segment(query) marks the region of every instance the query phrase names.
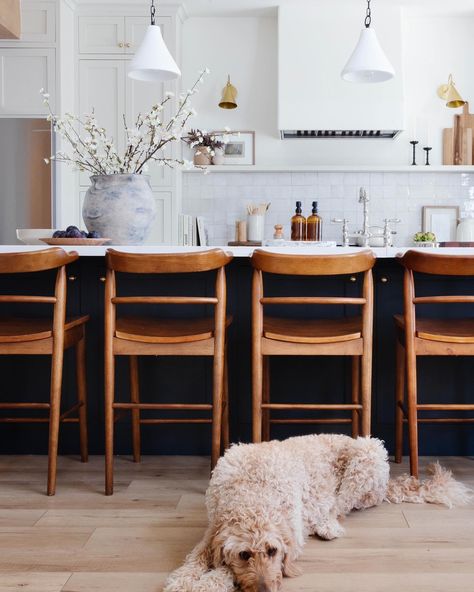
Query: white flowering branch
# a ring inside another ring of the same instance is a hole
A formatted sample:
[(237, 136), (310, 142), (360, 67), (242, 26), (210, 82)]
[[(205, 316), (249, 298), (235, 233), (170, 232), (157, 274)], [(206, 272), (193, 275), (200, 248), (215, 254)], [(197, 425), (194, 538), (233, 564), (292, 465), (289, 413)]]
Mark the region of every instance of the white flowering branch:
[(162, 101), (154, 105), (148, 113), (138, 115), (133, 127), (128, 127), (124, 116), (124, 124), (126, 139), (126, 145), (123, 156), (119, 155), (113, 139), (107, 136), (106, 130), (98, 125), (94, 112), (85, 115), (83, 120), (67, 112), (63, 118), (53, 113), (49, 100), (49, 94), (41, 89), (43, 100), (49, 111), (48, 119), (52, 124), (54, 130), (70, 145), (70, 152), (58, 152), (45, 161), (65, 162), (80, 171), (86, 171), (95, 175), (124, 174), (139, 174), (147, 171), (149, 161), (157, 162), (160, 166), (177, 167), (192, 167), (192, 163), (185, 160), (166, 156), (163, 152), (175, 142), (181, 139), (189, 119), (197, 113), (191, 106), (191, 97), (198, 92), (199, 87), (209, 70), (205, 69), (199, 73), (198, 79), (188, 91), (180, 94), (177, 111), (168, 122), (163, 122), (165, 106), (173, 99), (174, 94), (168, 91)]

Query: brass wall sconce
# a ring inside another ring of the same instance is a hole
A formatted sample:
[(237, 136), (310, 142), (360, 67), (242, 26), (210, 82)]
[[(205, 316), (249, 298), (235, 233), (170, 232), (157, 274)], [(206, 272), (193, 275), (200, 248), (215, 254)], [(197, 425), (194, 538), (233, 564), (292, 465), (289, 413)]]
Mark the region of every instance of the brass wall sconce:
[(446, 106), (450, 108), (457, 108), (462, 106), (467, 103), (462, 98), (456, 88), (453, 81), (452, 75), (450, 74), (448, 79), (448, 83), (442, 85), (438, 87), (437, 93), (440, 98), (446, 101)]
[(219, 103), (219, 107), (223, 109), (233, 109), (237, 108), (236, 100), (238, 92), (235, 86), (232, 85), (230, 81), (230, 75), (228, 75), (228, 80), (222, 92), (222, 97)]

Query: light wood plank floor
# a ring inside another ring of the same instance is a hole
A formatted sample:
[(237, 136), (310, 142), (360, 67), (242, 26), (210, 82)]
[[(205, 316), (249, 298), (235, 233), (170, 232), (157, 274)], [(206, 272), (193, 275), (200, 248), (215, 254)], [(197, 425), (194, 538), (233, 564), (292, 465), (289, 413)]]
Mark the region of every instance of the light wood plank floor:
[[(145, 457), (138, 466), (124, 457), (116, 460), (116, 494), (110, 498), (103, 495), (103, 457), (94, 457), (85, 466), (73, 458), (60, 458), (57, 495), (51, 499), (44, 495), (47, 459), (43, 457), (0, 457), (0, 591), (53, 592), (160, 592), (168, 572), (180, 564), (185, 555), (200, 538), (205, 526), (204, 494), (208, 478), (208, 459), (196, 457)], [(309, 540), (299, 564), (305, 575), (284, 582), (283, 591), (318, 592), (457, 592), (474, 591), (474, 506), (451, 510), (431, 505), (385, 505), (354, 514), (345, 519), (346, 537), (330, 542)], [(453, 469), (458, 478), (474, 487), (474, 458), (443, 458), (441, 463)], [(392, 464), (392, 474), (398, 474), (407, 467)]]

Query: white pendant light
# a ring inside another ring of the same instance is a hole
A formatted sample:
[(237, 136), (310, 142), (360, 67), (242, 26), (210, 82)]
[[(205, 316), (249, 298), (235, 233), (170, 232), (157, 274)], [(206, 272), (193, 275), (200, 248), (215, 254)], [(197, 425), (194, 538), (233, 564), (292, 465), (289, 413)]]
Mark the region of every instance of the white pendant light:
[(144, 38), (129, 67), (128, 76), (133, 79), (150, 82), (170, 80), (179, 77), (181, 74), (180, 70), (164, 42), (162, 35), (160, 26), (155, 23), (155, 9), (154, 0), (151, 1), (151, 23), (148, 28)]
[(375, 31), (370, 28), (371, 18), (370, 0), (367, 0), (367, 9), (365, 21), (365, 28), (362, 29), (358, 43), (344, 68), (341, 73), (341, 77), (346, 81), (360, 83), (374, 83), (387, 81), (394, 77), (395, 72), (392, 66), (378, 41)]

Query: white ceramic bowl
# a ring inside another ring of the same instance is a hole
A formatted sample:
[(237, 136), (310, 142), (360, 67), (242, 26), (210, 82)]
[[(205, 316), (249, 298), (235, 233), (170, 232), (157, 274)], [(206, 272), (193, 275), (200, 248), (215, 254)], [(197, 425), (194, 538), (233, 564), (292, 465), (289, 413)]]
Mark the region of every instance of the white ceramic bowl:
[(21, 242), (27, 245), (44, 245), (44, 243), (39, 239), (44, 238), (51, 238), (56, 229), (47, 228), (49, 229), (17, 229), (16, 232), (17, 239)]

